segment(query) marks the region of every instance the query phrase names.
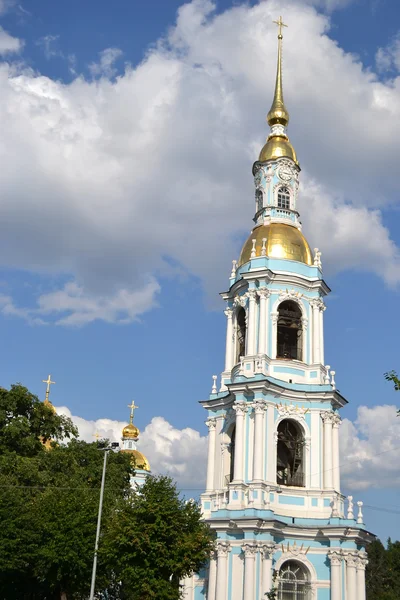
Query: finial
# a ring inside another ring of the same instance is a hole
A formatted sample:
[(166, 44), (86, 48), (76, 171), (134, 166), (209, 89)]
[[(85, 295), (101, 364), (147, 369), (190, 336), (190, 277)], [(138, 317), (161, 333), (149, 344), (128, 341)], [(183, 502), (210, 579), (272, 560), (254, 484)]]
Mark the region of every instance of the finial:
[(232, 269), (231, 273), (230, 278), (234, 278), (236, 277), (237, 265), (237, 260), (233, 260), (232, 263)]
[(130, 424), (133, 424), (134, 413), (135, 409), (139, 408), (136, 404), (135, 406), (135, 402), (132, 400), (131, 404), (127, 407), (131, 409), (130, 416)]
[(218, 393), (217, 392), (217, 375), (213, 375), (212, 378), (213, 382), (212, 389), (211, 393), (214, 394)]
[(50, 385), (56, 383), (51, 380), (51, 375), (48, 375), (48, 379), (46, 380), (41, 380), (44, 381), (42, 382), (47, 384), (45, 399), (44, 403), (46, 404), (50, 404), (49, 398), (50, 390)]
[[(287, 25), (283, 23), (281, 15), (278, 21), (272, 21), (278, 25), (278, 52), (277, 69), (275, 89), (274, 97), (271, 108), (267, 116), (267, 121), (271, 128), (272, 128), (271, 135), (286, 135), (284, 128), (289, 124), (289, 114), (284, 104), (282, 84), (282, 41), (283, 37), (282, 32), (282, 27), (287, 27)], [(274, 126), (278, 126), (276, 130), (274, 130)]]
[(253, 258), (257, 257), (256, 256), (256, 244), (257, 240), (256, 239), (252, 239), (252, 248), (250, 257)]
[(363, 516), (362, 509), (363, 503), (362, 501), (358, 501), (357, 503), (358, 509), (357, 524), (363, 524)]

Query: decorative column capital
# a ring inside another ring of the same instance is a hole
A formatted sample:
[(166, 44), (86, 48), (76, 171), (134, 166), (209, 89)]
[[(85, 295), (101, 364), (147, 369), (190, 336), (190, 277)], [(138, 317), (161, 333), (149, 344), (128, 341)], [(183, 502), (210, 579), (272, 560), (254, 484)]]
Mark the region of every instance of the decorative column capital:
[(267, 299), (271, 296), (271, 292), (269, 289), (265, 288), (261, 288), (257, 291), (257, 295), (261, 298), (259, 299)]
[(224, 558), (228, 556), (228, 554), (231, 550), (231, 546), (229, 542), (222, 541), (218, 541), (216, 544), (216, 549), (218, 557), (219, 558)]
[(267, 410), (267, 406), (265, 401), (263, 400), (255, 400), (252, 405), (254, 410), (255, 414), (262, 414)]
[(328, 552), (328, 556), (330, 560), (332, 566), (340, 566), (342, 563), (342, 556), (341, 551), (336, 550), (332, 550)]
[(320, 413), (321, 415), (322, 421), (323, 419), (324, 424), (334, 424), (335, 414), (333, 411), (324, 411)]
[(252, 558), (254, 559), (258, 549), (257, 545), (253, 543), (247, 543), (242, 545), (242, 549), (244, 553), (246, 559)]
[(341, 424), (342, 420), (339, 414), (335, 413), (334, 413), (332, 418), (333, 426), (339, 428), (340, 424)]
[(224, 314), (226, 315), (228, 319), (232, 319), (234, 310), (232, 310), (234, 309), (229, 307), (224, 310)]
[(254, 302), (256, 299), (258, 294), (256, 289), (251, 289), (247, 291), (247, 295), (249, 299), (250, 302)]
[(319, 298), (315, 298), (315, 299), (310, 300), (310, 304), (313, 308), (317, 310), (323, 311), (327, 308), (326, 307), (323, 301)]
[(278, 321), (279, 313), (275, 311), (272, 311), (270, 314), (271, 320), (273, 325), (276, 325)]
[(232, 408), (236, 413), (236, 417), (241, 416), (241, 417), (246, 415), (248, 410), (248, 403), (244, 402), (238, 402), (233, 405)]
[(358, 551), (356, 559), (355, 558), (356, 566), (357, 570), (365, 571), (365, 569), (368, 564), (367, 554), (363, 551)]
[(358, 557), (356, 553), (349, 552), (349, 553), (344, 554), (345, 562), (346, 560), (347, 567), (352, 568), (356, 568), (358, 559)]
[(247, 304), (247, 294), (245, 294), (241, 296), (237, 295), (234, 299), (234, 305), (239, 306), (240, 306), (243, 308), (245, 308)]
[(259, 544), (259, 548), (262, 554), (263, 559), (268, 560), (272, 559), (274, 554), (278, 547), (275, 543), (271, 542), (266, 542), (268, 543), (261, 543)]
[(210, 431), (214, 431), (216, 428), (216, 418), (208, 418), (205, 423), (209, 430)]

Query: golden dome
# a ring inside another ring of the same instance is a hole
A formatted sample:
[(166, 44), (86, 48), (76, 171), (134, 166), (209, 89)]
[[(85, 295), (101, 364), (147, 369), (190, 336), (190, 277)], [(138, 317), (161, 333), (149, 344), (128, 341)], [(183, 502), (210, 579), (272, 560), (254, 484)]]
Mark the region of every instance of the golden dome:
[(252, 240), (256, 238), (256, 257), (261, 256), (263, 238), (266, 238), (266, 255), (270, 258), (293, 260), (304, 263), (308, 265), (313, 265), (313, 260), (311, 250), (307, 241), (301, 231), (295, 227), (287, 224), (279, 223), (272, 223), (268, 225), (263, 225), (255, 227), (243, 247), (241, 253), (238, 264), (240, 266), (249, 261), (251, 257), (252, 247)]
[(281, 136), (274, 136), (269, 138), (264, 146), (261, 151), (259, 157), (259, 161), (262, 162), (272, 159), (275, 159), (283, 157), (292, 159), (297, 165), (298, 163), (296, 153), (292, 145), (287, 137)]
[(122, 433), (122, 437), (124, 438), (133, 439), (137, 439), (139, 436), (140, 431), (139, 430), (136, 426), (131, 423), (129, 424), (123, 428)]
[(147, 459), (140, 451), (136, 450), (131, 450), (127, 449), (129, 450), (122, 450), (120, 451), (125, 452), (131, 454), (132, 456), (131, 460), (134, 467), (150, 472), (150, 467), (149, 463)]

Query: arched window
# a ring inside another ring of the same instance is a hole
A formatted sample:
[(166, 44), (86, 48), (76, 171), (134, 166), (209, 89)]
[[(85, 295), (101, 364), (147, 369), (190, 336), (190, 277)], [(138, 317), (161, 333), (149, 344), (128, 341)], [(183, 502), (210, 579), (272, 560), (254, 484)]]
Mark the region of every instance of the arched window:
[(236, 429), (234, 425), (231, 435), (230, 450), (230, 467), (229, 482), (233, 481), (234, 477), (234, 471), (235, 451), (235, 447)]
[(278, 600), (309, 600), (311, 597), (311, 588), (308, 570), (299, 562), (290, 560), (283, 563), (279, 571), (278, 578)]
[(303, 432), (295, 420), (285, 419), (280, 422), (277, 432), (277, 485), (305, 487), (304, 458), (304, 450), (305, 442)]
[(128, 445), (129, 449), (133, 448), (132, 447), (132, 442), (129, 442)]
[(261, 189), (256, 189), (255, 196), (256, 194), (256, 211), (258, 212), (262, 210), (263, 206), (263, 193)]
[(236, 363), (240, 362), (240, 357), (245, 355), (246, 339), (246, 314), (244, 308), (240, 308), (237, 313), (236, 320), (237, 327), (236, 328), (237, 345), (236, 346)]
[(286, 209), (290, 209), (290, 193), (288, 188), (286, 187), (281, 187), (278, 189), (277, 200), (277, 204), (278, 208)]
[(302, 337), (303, 333), (302, 328), (302, 314), (300, 309), (296, 302), (288, 300), (281, 303), (278, 308), (277, 339), (277, 358), (282, 358), (302, 361), (302, 349), (303, 341)]

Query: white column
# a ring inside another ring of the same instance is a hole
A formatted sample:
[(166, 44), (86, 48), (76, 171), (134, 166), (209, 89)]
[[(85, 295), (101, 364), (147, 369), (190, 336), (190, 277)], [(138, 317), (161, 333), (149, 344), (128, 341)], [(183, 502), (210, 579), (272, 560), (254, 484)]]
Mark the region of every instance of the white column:
[(275, 550), (275, 545), (272, 543), (267, 543), (260, 546), (262, 554), (262, 565), (261, 598), (266, 597), (266, 594), (271, 591), (273, 583), (272, 574), (272, 562), (273, 554)]
[(339, 428), (341, 421), (339, 415), (334, 415), (333, 423), (332, 436), (332, 449), (333, 483), (333, 487), (335, 491), (340, 492), (340, 484), (339, 445)]
[(244, 574), (244, 598), (247, 600), (255, 600), (255, 559), (257, 551), (257, 546), (251, 543), (242, 545), (242, 549), (245, 555)]
[(338, 551), (329, 551), (328, 555), (331, 565), (331, 591), (330, 600), (342, 600), (341, 587), (341, 575), (342, 557)]
[(359, 552), (359, 557), (356, 562), (356, 568), (357, 590), (357, 600), (366, 600), (365, 570), (366, 566), (369, 563), (364, 552)]
[(323, 314), (326, 308), (326, 307), (321, 300), (320, 307), (319, 319), (320, 337), (320, 360), (321, 364), (324, 364), (324, 335), (323, 318)]
[(206, 491), (212, 491), (214, 488), (215, 457), (216, 427), (216, 418), (210, 418), (205, 422), (209, 429), (208, 442), (208, 457), (207, 472)]
[(216, 551), (212, 551), (210, 558), (209, 569), (208, 579), (207, 596), (207, 600), (216, 600), (216, 584), (217, 568), (216, 555)]
[(227, 317), (226, 347), (225, 366), (225, 371), (231, 371), (234, 365), (234, 350), (233, 327), (233, 309), (227, 308), (224, 312)]
[(227, 596), (227, 577), (228, 571), (227, 567), (228, 559), (228, 554), (230, 550), (230, 545), (228, 542), (224, 542), (220, 541), (222, 542), (217, 542), (217, 557), (218, 555), (217, 564), (217, 572), (216, 595), (216, 600), (226, 600)]
[(269, 289), (263, 288), (258, 291), (259, 301), (259, 311), (260, 315), (259, 326), (259, 337), (258, 354), (267, 354), (267, 308), (268, 298), (270, 294)]
[(325, 489), (332, 489), (333, 484), (332, 469), (332, 427), (334, 414), (330, 411), (326, 411), (321, 414), (324, 424), (324, 429), (323, 427), (324, 435), (324, 461), (323, 470), (324, 476), (323, 480)]
[(248, 406), (246, 402), (240, 402), (233, 405), (233, 409), (235, 410), (236, 414), (235, 446), (234, 467), (234, 481), (239, 482), (243, 481), (243, 466), (244, 444), (244, 428), (245, 416), (247, 413)]
[(255, 341), (256, 343), (256, 333), (255, 329), (256, 319), (256, 302), (257, 294), (256, 290), (251, 289), (247, 292), (249, 300), (248, 319), (248, 324), (247, 347), (247, 355), (251, 355), (251, 356), (256, 354)]
[(320, 352), (320, 326), (319, 303), (318, 299), (310, 302), (313, 312), (313, 337), (312, 350), (313, 363), (321, 363)]
[(271, 358), (274, 359), (277, 357), (277, 326), (279, 313), (277, 312), (271, 312), (270, 316), (271, 320), (272, 334), (272, 339)]
[(264, 421), (263, 416), (267, 406), (263, 400), (256, 400), (253, 405), (254, 407), (255, 418), (254, 435), (253, 464), (253, 480), (257, 480), (259, 481), (263, 480), (263, 443)]
[(276, 481), (276, 445), (275, 434), (274, 409), (274, 405), (267, 405), (266, 420), (267, 424), (266, 431), (267, 429), (266, 442), (266, 450), (265, 454), (267, 463), (266, 474), (266, 478), (268, 482), (273, 483)]
[(346, 588), (347, 586), (346, 595), (346, 600), (357, 600), (357, 595), (356, 572), (356, 557), (352, 554), (345, 554), (346, 566)]

